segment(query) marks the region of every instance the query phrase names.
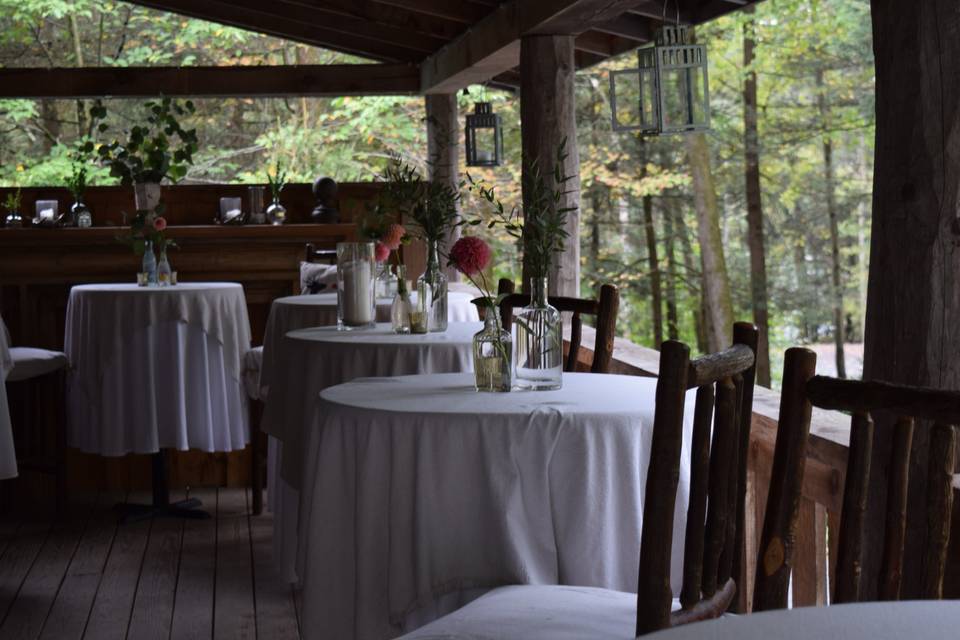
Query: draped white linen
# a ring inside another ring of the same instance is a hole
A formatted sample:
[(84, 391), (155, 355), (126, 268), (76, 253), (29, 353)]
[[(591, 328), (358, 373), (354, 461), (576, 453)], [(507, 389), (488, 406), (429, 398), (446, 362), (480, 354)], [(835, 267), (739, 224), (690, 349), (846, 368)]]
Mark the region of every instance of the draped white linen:
[[(337, 321), (337, 293), (322, 293), (278, 298), (272, 303), (265, 330), (263, 356), (259, 379), (260, 390), (259, 397), (266, 398), (269, 392), (270, 382), (274, 375), (274, 370), (279, 366), (279, 346), (284, 336), (290, 331), (306, 328), (335, 325)], [(470, 302), (475, 296), (468, 292), (452, 291), (448, 293), (448, 321), (453, 322), (479, 322), (478, 309)], [(377, 299), (376, 322), (389, 322), (392, 299)]]
[(249, 439), (249, 420), (241, 376), (241, 361), (250, 344), (250, 329), (242, 286), (234, 283), (187, 283), (163, 288), (113, 284), (76, 286), (70, 291), (64, 347), (72, 367), (68, 380), (68, 444), (84, 451), (108, 456), (157, 452), (160, 448), (191, 449), (227, 452), (244, 448)]
[(9, 336), (6, 326), (0, 317), (0, 479), (14, 478), (18, 475), (11, 422), (6, 391), (5, 381), (13, 366), (13, 361), (9, 348)]
[[(362, 379), (323, 390), (304, 444), (298, 567), (303, 586), (305, 638), (392, 638), (433, 616), (445, 613), (436, 603), (453, 595), (510, 584), (569, 584), (632, 591), (636, 590), (644, 489), (650, 453), (656, 380), (639, 377), (574, 373), (565, 374), (561, 391), (476, 394), (471, 375), (455, 374)], [(695, 395), (689, 393), (671, 561), (676, 590), (679, 586), (689, 477), (689, 444)]]
[(383, 322), (373, 329), (360, 331), (339, 331), (334, 327), (321, 327), (292, 331), (280, 342), (277, 359), (284, 365), (274, 371), (271, 392), (266, 402), (260, 428), (274, 438), (268, 460), (268, 504), (274, 514), (274, 543), (275, 559), (283, 577), (290, 582), (297, 582), (295, 570), (298, 492), (300, 488), (304, 432), (312, 427), (313, 414), (319, 392), (328, 387), (360, 377), (472, 371), (472, 336), (483, 328), (480, 322), (451, 322), (446, 332), (417, 335), (397, 335)]

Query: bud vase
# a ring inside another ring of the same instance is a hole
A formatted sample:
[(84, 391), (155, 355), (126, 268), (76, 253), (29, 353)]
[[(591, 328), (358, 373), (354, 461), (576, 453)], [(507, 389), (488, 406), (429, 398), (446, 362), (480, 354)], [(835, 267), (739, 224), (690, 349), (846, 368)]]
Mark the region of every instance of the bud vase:
[(419, 278), (418, 283), (423, 283), (430, 288), (432, 303), (430, 307), (429, 330), (433, 332), (442, 332), (446, 331), (448, 323), (447, 309), (448, 305), (448, 278), (441, 269), (439, 258), (438, 241), (430, 241), (428, 249), (427, 264), (423, 275)]
[(518, 388), (530, 390), (550, 390), (562, 388), (562, 320), (559, 311), (548, 303), (547, 296), (548, 278), (531, 278), (531, 303), (518, 312), (514, 320), (515, 367), (516, 383)]
[(395, 333), (402, 334), (409, 334), (411, 330), (410, 313), (411, 315), (412, 305), (408, 285), (405, 279), (406, 274), (404, 265), (397, 265), (397, 277), (398, 285), (396, 294), (394, 296), (391, 308), (391, 321), (392, 329)]
[(502, 328), (500, 317), (495, 307), (491, 306), (486, 309), (484, 328), (473, 337), (473, 354), (476, 390), (480, 392), (509, 392), (511, 388), (512, 341), (510, 334)]

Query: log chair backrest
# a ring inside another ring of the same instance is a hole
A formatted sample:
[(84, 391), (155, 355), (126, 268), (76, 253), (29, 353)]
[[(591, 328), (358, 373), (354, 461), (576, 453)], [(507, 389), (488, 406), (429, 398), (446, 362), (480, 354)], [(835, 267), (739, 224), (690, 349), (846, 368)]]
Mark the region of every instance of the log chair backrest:
[[(734, 345), (725, 351), (691, 360), (688, 346), (671, 340), (662, 344), (650, 460), (645, 491), (639, 572), (637, 623), (637, 636), (669, 627), (719, 616), (733, 604), (743, 567), (743, 532), (747, 459), (755, 373), (756, 327), (744, 322), (734, 327)], [(673, 527), (683, 436), (683, 420), (686, 391), (697, 388), (691, 447), (691, 474), (683, 559), (682, 610), (671, 612), (672, 595), (670, 571)]]
[(332, 265), (336, 264), (337, 260), (337, 253), (335, 249), (319, 249), (312, 243), (307, 243), (305, 247), (305, 262), (310, 263), (324, 263)]
[[(927, 475), (927, 534), (923, 554), (921, 592), (910, 597), (941, 599), (951, 521), (956, 427), (960, 422), (960, 392), (923, 388), (872, 381), (854, 381), (815, 375), (816, 354), (808, 350), (796, 348), (787, 351), (774, 470), (782, 457), (782, 464), (802, 467), (813, 407), (851, 412), (851, 429), (838, 544), (836, 579), (832, 603), (860, 601), (866, 507), (875, 427), (870, 412), (881, 411), (895, 417), (889, 469), (884, 534), (878, 590), (880, 600), (898, 600), (900, 596), (905, 542), (909, 473), (915, 419), (931, 421)], [(762, 580), (776, 579), (775, 597), (762, 608), (785, 608), (792, 545), (798, 514), (800, 487), (790, 487), (791, 504), (772, 505), (775, 487), (771, 486), (759, 557), (772, 559), (766, 569), (758, 562), (757, 589)], [(781, 437), (794, 443), (781, 449)], [(782, 567), (776, 567), (773, 558), (783, 558)]]
[[(571, 322), (570, 347), (564, 366), (564, 371), (571, 372), (575, 371), (582, 338), (582, 315), (592, 315), (597, 317), (596, 336), (593, 359), (590, 371), (594, 373), (609, 373), (613, 352), (617, 315), (619, 307), (619, 292), (616, 286), (604, 283), (601, 288), (599, 300), (556, 296), (549, 296), (549, 303), (561, 312), (573, 313)], [(510, 331), (512, 324), (514, 308), (527, 306), (531, 300), (529, 294), (514, 293), (514, 282), (508, 279), (501, 279), (498, 283), (498, 294), (507, 296), (500, 301), (500, 311), (502, 323), (505, 330)]]

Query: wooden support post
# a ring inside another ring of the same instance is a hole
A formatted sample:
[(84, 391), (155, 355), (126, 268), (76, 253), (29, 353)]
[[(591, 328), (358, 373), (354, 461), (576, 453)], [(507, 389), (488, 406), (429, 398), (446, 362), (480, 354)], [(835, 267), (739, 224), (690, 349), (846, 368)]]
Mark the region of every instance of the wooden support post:
[[(429, 180), (434, 181), (443, 181), (456, 190), (459, 180), (459, 140), (460, 134), (456, 93), (448, 94), (432, 94), (425, 96), (427, 127)], [(461, 234), (458, 226), (450, 232), (445, 241), (445, 247), (441, 247), (441, 251), (444, 255)], [(450, 281), (459, 281), (459, 275), (455, 268), (443, 266)]]
[[(520, 51), (522, 152), (524, 178), (529, 174), (529, 164), (537, 158), (548, 188), (553, 188), (553, 175), (555, 160), (560, 145), (565, 139), (567, 156), (564, 168), (566, 174), (576, 177), (564, 184), (564, 191), (569, 192), (560, 199), (560, 207), (579, 207), (579, 159), (576, 133), (574, 83), (575, 70), (574, 53), (574, 37), (565, 35), (529, 35), (522, 38)], [(550, 276), (550, 295), (579, 297), (579, 211), (570, 211), (567, 215), (567, 232), (566, 250), (556, 257), (554, 269)], [(526, 267), (523, 285), (525, 290), (530, 286)], [(524, 198), (525, 205), (529, 196), (525, 187)]]

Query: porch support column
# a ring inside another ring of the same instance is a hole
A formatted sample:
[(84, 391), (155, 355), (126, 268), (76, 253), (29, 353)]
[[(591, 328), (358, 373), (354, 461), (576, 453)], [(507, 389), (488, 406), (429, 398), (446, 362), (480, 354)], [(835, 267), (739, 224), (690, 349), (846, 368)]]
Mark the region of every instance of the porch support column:
[[(554, 168), (558, 147), (566, 139), (566, 174), (576, 176), (564, 185), (564, 190), (570, 191), (560, 199), (559, 207), (579, 207), (579, 159), (576, 133), (574, 83), (575, 70), (574, 55), (574, 35), (529, 35), (522, 37), (520, 55), (521, 91), (521, 117), (524, 188), (523, 198), (525, 206), (529, 196), (526, 185), (530, 162), (537, 159), (548, 187), (552, 190)], [(557, 257), (553, 271), (550, 275), (550, 295), (578, 296), (580, 276), (579, 209), (567, 213), (567, 230), (569, 234), (564, 252)], [(529, 287), (529, 277), (525, 265), (523, 288)]]
[[(428, 176), (430, 181), (441, 181), (456, 189), (460, 179), (459, 173), (460, 133), (456, 94), (427, 94), (425, 98), (427, 125), (428, 155)], [(441, 248), (441, 253), (446, 254), (451, 246), (460, 236), (460, 229), (458, 226), (449, 233), (444, 244)], [(455, 269), (444, 264), (443, 268), (451, 282), (459, 281), (459, 274)]]

